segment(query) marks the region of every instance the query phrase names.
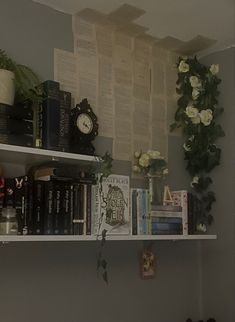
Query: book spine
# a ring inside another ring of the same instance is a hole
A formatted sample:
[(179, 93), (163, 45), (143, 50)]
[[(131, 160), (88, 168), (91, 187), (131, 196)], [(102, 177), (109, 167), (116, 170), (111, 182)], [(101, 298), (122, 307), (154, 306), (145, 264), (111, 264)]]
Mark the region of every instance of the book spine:
[(152, 222), (152, 231), (158, 231), (158, 230), (162, 231), (164, 230), (169, 231), (174, 230), (172, 231), (177, 231), (182, 232), (182, 223), (168, 223), (156, 222)]
[(137, 235), (137, 192), (134, 188), (132, 191), (131, 197), (132, 195), (132, 235)]
[(89, 184), (87, 186), (87, 198), (86, 202), (87, 200), (86, 211), (86, 235), (91, 235), (91, 215), (92, 217), (91, 210), (91, 192), (92, 186), (93, 185)]
[(54, 203), (53, 222), (53, 232), (55, 235), (59, 235), (61, 233), (62, 229), (61, 225), (62, 221), (61, 218), (62, 214), (61, 195), (62, 195), (61, 186), (59, 182), (53, 184), (54, 194)]
[(34, 121), (33, 119), (34, 125), (34, 135), (33, 133), (34, 141), (34, 146), (37, 148), (42, 148), (42, 144), (43, 136), (42, 132), (43, 130), (43, 108), (42, 103), (38, 103), (40, 104), (35, 104), (34, 109)]
[(182, 218), (182, 211), (178, 212), (179, 211), (151, 211), (151, 217), (178, 217)]
[(70, 204), (71, 206), (71, 198), (72, 188), (71, 190), (72, 185), (66, 184), (65, 186), (61, 198), (62, 196), (62, 218), (61, 233), (65, 235), (69, 235), (72, 234), (72, 222)]
[(44, 234), (49, 235), (53, 234), (53, 221), (54, 203), (54, 195), (53, 182), (49, 181), (47, 182), (45, 182), (45, 188), (44, 192), (45, 192), (44, 198), (45, 202), (45, 206), (44, 223)]
[(80, 185), (75, 183), (74, 186), (74, 190), (73, 207), (73, 234), (75, 235), (79, 235), (79, 212), (81, 211), (80, 196), (79, 198), (80, 192)]
[(185, 190), (180, 190), (178, 191), (174, 191), (172, 192), (172, 196), (174, 203), (175, 206), (181, 206), (182, 208), (182, 219), (183, 231), (183, 235), (188, 235), (188, 197), (188, 192)]
[(33, 186), (33, 192), (34, 190), (33, 197), (34, 202), (33, 211), (33, 234), (38, 235), (42, 235), (44, 232), (44, 214), (45, 206), (44, 208), (45, 203), (45, 199), (44, 182), (40, 181), (34, 181)]
[(45, 98), (47, 99), (43, 100), (42, 107), (42, 122), (43, 126), (42, 131), (42, 147), (45, 149), (54, 150), (58, 150), (59, 135), (60, 111), (59, 105), (59, 101), (51, 98)]
[(86, 212), (87, 194), (87, 185), (83, 184), (80, 184), (79, 198), (80, 210), (78, 214), (78, 218), (79, 222), (78, 224), (79, 228), (79, 235), (84, 235), (85, 233), (85, 228)]
[(59, 128), (59, 140), (58, 145), (59, 143), (59, 149), (62, 151), (69, 151), (69, 145), (70, 119), (71, 99), (71, 93), (63, 91), (60, 91), (60, 118), (59, 123), (60, 121)]
[(171, 223), (182, 224), (182, 218), (176, 217), (177, 218), (169, 217), (153, 217), (152, 219), (152, 223)]
[(92, 218), (91, 222), (92, 228), (91, 227), (92, 235), (96, 235), (100, 233), (99, 228), (100, 224), (100, 220), (102, 220), (101, 216), (100, 197), (99, 188), (99, 184), (97, 184), (92, 186)]
[(137, 227), (138, 231), (138, 235), (142, 235), (143, 233), (143, 217), (142, 200), (142, 189), (137, 189), (137, 214), (138, 222)]
[(59, 100), (60, 90), (60, 86), (59, 82), (57, 82), (53, 80), (45, 80), (41, 85), (43, 92), (43, 93), (45, 97), (54, 99)]

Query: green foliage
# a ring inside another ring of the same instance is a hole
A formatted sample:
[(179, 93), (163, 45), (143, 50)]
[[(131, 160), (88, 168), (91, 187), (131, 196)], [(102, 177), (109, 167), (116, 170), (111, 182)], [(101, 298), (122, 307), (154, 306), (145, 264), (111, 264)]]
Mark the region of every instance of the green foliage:
[(32, 69), (24, 65), (18, 64), (12, 59), (8, 56), (4, 50), (0, 49), (0, 69), (5, 69), (10, 71), (15, 74), (15, 92), (16, 90), (15, 99), (16, 102), (20, 102), (28, 99), (36, 103), (40, 102), (42, 99), (42, 94), (43, 94), (39, 88), (40, 80), (38, 76), (34, 73)]
[(186, 168), (193, 179), (191, 185), (195, 191), (198, 197), (202, 202), (202, 210), (197, 224), (209, 225), (214, 220), (210, 213), (212, 204), (216, 199), (213, 192), (208, 192), (208, 188), (212, 184), (212, 180), (209, 174), (214, 168), (220, 164), (221, 150), (216, 144), (217, 139), (222, 138), (225, 134), (220, 124), (217, 123), (217, 119), (223, 112), (223, 108), (218, 107), (218, 99), (219, 95), (218, 86), (221, 81), (217, 75), (219, 69), (218, 65), (205, 66), (198, 61), (196, 57), (192, 58), (180, 58), (178, 64), (178, 70), (177, 91), (179, 98), (177, 102), (178, 106), (175, 115), (175, 122), (170, 126), (171, 131), (181, 127), (185, 137), (184, 150), (184, 158), (186, 162)]

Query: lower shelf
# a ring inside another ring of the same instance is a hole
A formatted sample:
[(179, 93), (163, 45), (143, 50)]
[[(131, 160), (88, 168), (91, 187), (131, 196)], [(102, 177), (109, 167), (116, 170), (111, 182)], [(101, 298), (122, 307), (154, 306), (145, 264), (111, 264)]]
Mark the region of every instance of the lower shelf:
[[(83, 241), (96, 241), (98, 237), (94, 236), (87, 236), (89, 235), (84, 236), (64, 235), (46, 235), (22, 236), (6, 235), (2, 235), (0, 238), (0, 242), (6, 243), (9, 242), (50, 242), (65, 241), (69, 241), (73, 242), (74, 241), (78, 242)], [(175, 241), (179, 240), (213, 240), (217, 239), (217, 235), (115, 235), (111, 236), (107, 236), (105, 240), (116, 241), (133, 241), (156, 240), (166, 240), (170, 241), (171, 240)]]

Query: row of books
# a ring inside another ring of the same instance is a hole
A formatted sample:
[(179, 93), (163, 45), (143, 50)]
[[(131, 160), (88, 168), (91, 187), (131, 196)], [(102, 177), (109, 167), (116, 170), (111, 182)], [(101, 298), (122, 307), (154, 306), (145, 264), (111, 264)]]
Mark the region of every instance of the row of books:
[(76, 166), (68, 166), (54, 163), (49, 166), (31, 168), (27, 176), (12, 178), (1, 178), (0, 193), (0, 212), (3, 207), (16, 207), (19, 234), (47, 234), (51, 235), (56, 234), (95, 235), (100, 234), (105, 229), (107, 234), (148, 235), (193, 234), (196, 230), (197, 219), (200, 212), (200, 203), (196, 197), (184, 190), (172, 192), (173, 204), (165, 206), (150, 204), (149, 189), (130, 189), (128, 176), (112, 175), (103, 179), (102, 184), (96, 184), (96, 178), (95, 174), (88, 173)]
[(196, 230), (197, 220), (201, 211), (201, 202), (197, 197), (185, 190), (175, 191), (171, 191), (173, 202), (171, 205), (155, 205), (150, 203), (149, 190), (143, 189), (132, 189), (131, 192), (132, 234), (135, 235), (172, 235), (181, 234), (186, 235), (195, 233)]
[(95, 185), (94, 184), (94, 175), (87, 177), (83, 176), (74, 178), (53, 176), (43, 176), (39, 178), (35, 178), (29, 175), (13, 178), (1, 178), (0, 193), (0, 215), (3, 208), (12, 207), (16, 209), (16, 213), (18, 225), (18, 234), (27, 235), (40, 235), (44, 234), (51, 235), (64, 235), (73, 234), (78, 235), (91, 234), (91, 229), (92, 203)]
[(43, 98), (41, 102), (37, 104), (27, 101), (18, 104), (14, 106), (9, 106), (4, 104), (0, 104), (0, 143), (40, 148), (63, 151), (69, 151), (70, 112), (71, 108), (71, 93), (61, 90), (59, 82), (49, 80), (41, 83)]

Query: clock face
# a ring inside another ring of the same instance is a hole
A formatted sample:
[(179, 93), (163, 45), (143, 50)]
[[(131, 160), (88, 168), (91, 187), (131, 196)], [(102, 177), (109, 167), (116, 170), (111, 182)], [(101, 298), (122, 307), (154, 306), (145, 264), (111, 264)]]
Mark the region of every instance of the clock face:
[(77, 121), (77, 126), (80, 132), (84, 133), (82, 134), (87, 134), (91, 133), (91, 132), (93, 128), (93, 123), (91, 117), (89, 115), (85, 113), (82, 113), (78, 116)]

